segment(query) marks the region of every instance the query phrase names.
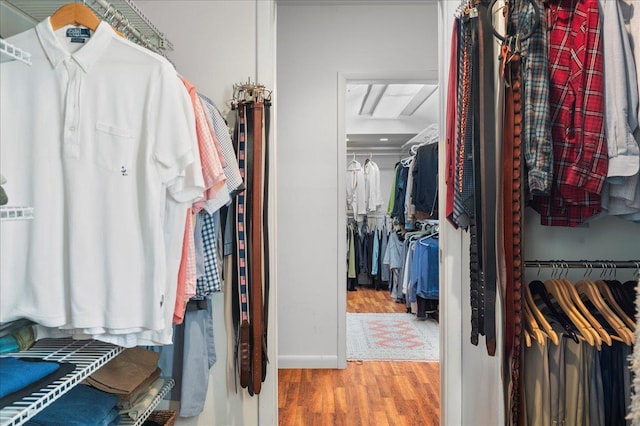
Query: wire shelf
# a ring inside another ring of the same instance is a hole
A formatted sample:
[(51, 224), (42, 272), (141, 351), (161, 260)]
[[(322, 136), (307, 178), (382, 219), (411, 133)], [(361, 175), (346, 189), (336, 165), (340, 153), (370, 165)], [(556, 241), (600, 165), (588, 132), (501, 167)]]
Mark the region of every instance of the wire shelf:
[(91, 374), (112, 359), (124, 349), (107, 343), (91, 340), (53, 339), (39, 340), (30, 350), (18, 353), (20, 357), (42, 358), (49, 361), (68, 362), (76, 365), (76, 369), (72, 372), (27, 397), (8, 406), (0, 409), (0, 426), (17, 426), (23, 424)]
[(0, 220), (4, 221), (13, 220), (24, 220), (33, 218), (33, 208), (31, 207), (0, 206)]
[[(165, 51), (173, 49), (173, 45), (143, 13), (133, 0), (87, 0), (86, 5), (92, 9), (100, 18), (108, 21), (113, 19), (113, 25), (127, 36), (131, 40), (161, 54)], [(4, 0), (35, 23), (39, 22), (45, 19), (62, 6), (70, 2), (68, 0)]]
[(173, 387), (174, 387), (175, 383), (172, 378), (166, 378), (163, 386), (159, 392), (141, 416), (134, 420), (128, 417), (124, 416), (119, 425), (134, 426), (138, 426), (142, 425), (145, 421), (157, 407), (159, 404)]
[(31, 65), (31, 54), (23, 50), (16, 47), (2, 39), (0, 39), (0, 62), (6, 62), (10, 61), (17, 60), (26, 64)]

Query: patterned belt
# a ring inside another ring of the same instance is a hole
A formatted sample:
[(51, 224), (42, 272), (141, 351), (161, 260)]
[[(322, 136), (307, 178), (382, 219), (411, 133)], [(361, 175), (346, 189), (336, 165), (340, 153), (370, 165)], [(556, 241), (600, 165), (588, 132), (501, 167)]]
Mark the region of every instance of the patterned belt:
[(511, 420), (513, 425), (519, 424), (519, 417), (521, 410), (520, 383), (521, 339), (522, 327), (522, 254), (523, 192), (522, 181), (523, 169), (521, 143), (521, 112), (522, 108), (521, 97), (520, 55), (509, 50), (509, 39), (507, 39), (501, 49), (502, 62), (504, 66), (504, 77), (506, 82), (504, 124), (503, 159), (503, 231), (506, 271), (505, 296), (505, 353), (510, 362), (510, 390)]
[[(246, 235), (246, 192), (241, 192), (236, 199), (235, 214), (236, 212), (236, 236), (237, 246), (236, 257), (240, 310), (240, 327), (239, 331), (237, 356), (241, 387), (247, 388), (250, 381), (250, 332), (247, 291), (247, 258)], [(238, 128), (237, 137), (238, 163), (242, 179), (246, 182), (246, 143), (245, 110), (244, 105), (240, 105), (238, 111)]]

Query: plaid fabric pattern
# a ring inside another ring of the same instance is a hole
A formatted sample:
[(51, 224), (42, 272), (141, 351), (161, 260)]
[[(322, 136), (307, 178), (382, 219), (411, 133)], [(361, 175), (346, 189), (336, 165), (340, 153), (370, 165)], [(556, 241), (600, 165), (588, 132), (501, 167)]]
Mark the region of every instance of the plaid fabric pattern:
[(201, 234), (202, 238), (204, 263), (204, 275), (197, 279), (196, 299), (203, 299), (210, 294), (214, 292), (218, 292), (222, 291), (222, 286), (217, 258), (217, 232), (215, 215), (209, 214), (205, 211), (201, 211), (198, 219), (202, 221), (202, 230)]
[(220, 158), (208, 127), (207, 120), (203, 107), (197, 96), (195, 87), (186, 79), (181, 78), (182, 81), (189, 94), (194, 109), (196, 130), (199, 151), (202, 169), (202, 172), (206, 190), (204, 196), (205, 199), (209, 199), (214, 198), (217, 191), (226, 181)]
[[(173, 320), (173, 324), (182, 324), (184, 318), (187, 302), (190, 298), (186, 296), (186, 285), (189, 266), (189, 254), (190, 250), (189, 243), (190, 240), (189, 235), (193, 235), (193, 231), (191, 227), (192, 209), (188, 207), (186, 214), (182, 245), (181, 258), (177, 280), (176, 298), (174, 303)], [(194, 270), (195, 268), (195, 248), (194, 250)], [(192, 244), (194, 241), (192, 238), (191, 240)]]
[(188, 249), (186, 263), (185, 301), (196, 295), (197, 268), (196, 265), (195, 242), (194, 238), (195, 220), (193, 211), (191, 209), (188, 215), (185, 227), (187, 231), (185, 235), (187, 239)]
[(213, 133), (216, 137), (222, 150), (223, 157), (225, 161), (224, 172), (227, 179), (227, 187), (231, 196), (244, 189), (243, 179), (240, 173), (238, 163), (232, 141), (227, 124), (213, 102), (205, 96), (199, 95), (208, 117), (208, 122), (213, 128)]
[[(240, 192), (236, 199), (236, 236), (238, 248), (237, 252), (238, 260), (238, 280), (240, 292), (240, 309), (241, 321), (248, 321), (249, 317), (248, 313), (247, 270), (247, 252), (245, 224), (245, 219), (246, 199), (245, 192)], [(244, 104), (239, 107), (238, 129), (238, 163), (241, 176), (244, 182), (246, 173), (246, 134), (244, 110)]]
[(199, 98), (196, 97), (194, 101), (194, 108), (196, 119), (196, 128), (199, 150), (201, 159), (203, 176), (206, 189), (204, 199), (213, 199), (218, 190), (226, 183), (226, 178), (213, 136), (209, 128), (208, 120), (205, 114), (203, 106)]
[(598, 5), (596, 0), (550, 0), (547, 4), (547, 22), (550, 29), (549, 34), (550, 100), (555, 178), (550, 197), (535, 197), (532, 205), (541, 215), (542, 225), (565, 226), (577, 226), (601, 211), (600, 193), (607, 174), (608, 160), (604, 124), (604, 102), (603, 59)]
[[(551, 189), (553, 174), (553, 148), (551, 130), (549, 96), (550, 85), (548, 68), (549, 64), (548, 44), (545, 15), (541, 14), (540, 24), (532, 35), (522, 43), (521, 69), (523, 92), (523, 110), (521, 138), (528, 177), (527, 181), (530, 193), (538, 195), (548, 195)], [(517, 18), (517, 34), (529, 34), (535, 18), (535, 10), (530, 1), (535, 1), (542, 12), (544, 8), (541, 0), (516, 0), (514, 14)]]

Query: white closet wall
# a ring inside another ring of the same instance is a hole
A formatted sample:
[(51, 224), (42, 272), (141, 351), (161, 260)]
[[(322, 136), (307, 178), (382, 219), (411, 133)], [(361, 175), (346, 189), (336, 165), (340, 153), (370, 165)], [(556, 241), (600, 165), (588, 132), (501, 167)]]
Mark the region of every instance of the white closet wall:
[(323, 368), (338, 368), (339, 334), (338, 310), (339, 285), (346, 299), (346, 272), (340, 277), (337, 255), (344, 245), (344, 232), (339, 233), (346, 220), (339, 207), (344, 191), (339, 182), (339, 167), (346, 168), (345, 153), (338, 150), (338, 73), (385, 73), (389, 75), (437, 69), (437, 9), (435, 3), (407, 4), (403, 2), (388, 2), (368, 6), (339, 5), (334, 2), (308, 2), (284, 1), (278, 3), (277, 66), (278, 140), (278, 300), (279, 327), (278, 334), (278, 353), (281, 367)]

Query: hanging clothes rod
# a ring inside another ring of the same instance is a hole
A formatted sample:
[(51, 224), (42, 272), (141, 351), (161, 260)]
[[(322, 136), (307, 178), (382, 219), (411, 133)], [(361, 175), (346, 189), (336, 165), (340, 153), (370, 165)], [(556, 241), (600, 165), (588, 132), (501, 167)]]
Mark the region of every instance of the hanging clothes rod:
[[(367, 213), (369, 214), (357, 215), (360, 216), (368, 218), (382, 218), (389, 217), (385, 214), (387, 213)], [(348, 212), (347, 215), (348, 218), (353, 218), (354, 216), (353, 212)]]
[(555, 260), (535, 260), (531, 261), (525, 261), (523, 266), (530, 268), (542, 268), (571, 269), (624, 269), (628, 268), (635, 269), (640, 269), (640, 260), (619, 261), (601, 260), (583, 260), (577, 261)]

